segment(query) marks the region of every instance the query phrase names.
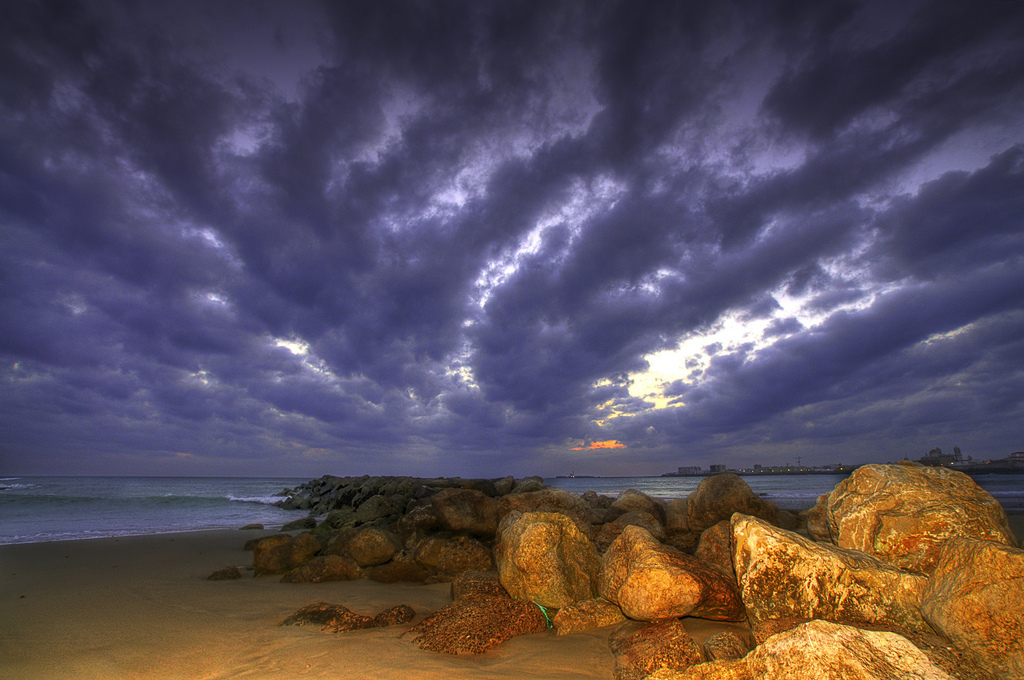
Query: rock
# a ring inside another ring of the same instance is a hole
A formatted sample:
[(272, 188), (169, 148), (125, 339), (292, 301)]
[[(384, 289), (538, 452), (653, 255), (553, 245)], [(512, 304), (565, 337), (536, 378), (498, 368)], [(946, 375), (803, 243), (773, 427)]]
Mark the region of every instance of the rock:
[(506, 476), (506, 477), (499, 479), (493, 481), (496, 494), (500, 496), (505, 495), (511, 492), (515, 484), (515, 479), (511, 476)]
[(615, 680), (642, 680), (660, 669), (682, 671), (704, 660), (699, 646), (695, 643), (678, 619), (668, 621), (647, 624), (628, 622), (621, 624), (610, 636), (609, 643), (615, 658)]
[(397, 521), (397, 531), (402, 538), (417, 540), (439, 526), (438, 517), (430, 505), (413, 507)]
[(744, 659), (752, 678), (785, 678), (789, 680), (890, 680), (897, 678), (920, 680), (952, 680), (945, 672), (932, 664), (924, 653), (903, 636), (890, 632), (865, 630), (820, 620), (815, 620), (769, 638)]
[(941, 634), (947, 637), (979, 667), (992, 670), (998, 678), (1024, 679), (1024, 550), (989, 541), (959, 538), (950, 540), (942, 549), (937, 565), (924, 591), (921, 610), (926, 620)]
[(722, 520), (728, 520), (736, 512), (761, 518), (771, 522), (775, 521), (776, 509), (774, 505), (758, 497), (743, 479), (732, 473), (722, 473), (704, 478), (693, 492), (687, 497), (687, 522), (690, 530), (702, 531)]
[(360, 567), (368, 567), (382, 564), (389, 561), (401, 550), (402, 546), (400, 539), (389, 531), (371, 525), (360, 529), (348, 542), (346, 548), (348, 553)]
[(839, 546), (867, 552), (902, 570), (928, 575), (934, 568), (942, 545), (951, 538), (964, 537), (995, 541), (1007, 545), (1015, 545), (1015, 540), (999, 503), (965, 474), (950, 469), (935, 467), (911, 467), (899, 465), (865, 465), (857, 469), (831, 492), (828, 503), (828, 516), (832, 539)]
[(496, 533), (498, 522), (498, 502), (478, 490), (450, 488), (442, 490), (432, 497), (431, 506), (441, 527), (449, 531), (472, 534), (483, 537), (492, 537)]
[(552, 512), (564, 515), (573, 520), (579, 530), (589, 539), (593, 539), (594, 531), (590, 520), (591, 514), (591, 509), (588, 503), (579, 496), (560, 489), (545, 489), (536, 491), (522, 492), (516, 491), (499, 499), (499, 514), (502, 518), (513, 510), (524, 514), (531, 512)]
[(644, 512), (652, 516), (659, 525), (665, 524), (666, 512), (665, 502), (651, 497), (635, 489), (628, 489), (620, 494), (610, 505), (610, 509), (617, 515), (633, 512)]
[(723, 631), (714, 634), (705, 639), (703, 646), (704, 656), (710, 661), (735, 660), (742, 659), (751, 649), (750, 641), (744, 636), (734, 631)]
[(207, 577), (207, 580), (215, 580), (213, 581), (239, 579), (242, 575), (238, 567), (233, 565), (224, 567), (213, 572)]
[(687, 554), (693, 554), (699, 543), (702, 532), (687, 531), (670, 535), (664, 542), (667, 545)]
[(815, 541), (832, 542), (832, 538), (828, 521), (828, 505), (830, 493), (820, 495), (817, 499), (816, 504), (810, 509), (806, 511), (805, 516), (808, 533)]
[(345, 506), (328, 511), (320, 526), (332, 529), (339, 529), (353, 524), (356, 520), (356, 513), (355, 509), (349, 506)]
[(603, 525), (598, 532), (595, 538), (595, 542), (599, 549), (606, 548), (618, 537), (626, 526), (638, 526), (643, 528), (660, 542), (666, 540), (667, 536), (665, 529), (651, 513), (640, 511), (631, 511), (620, 515), (614, 520)]
[[(645, 680), (755, 680), (750, 673), (744, 660), (737, 660), (733, 661), (713, 661), (696, 665), (684, 671), (678, 671), (667, 669), (662, 669), (648, 676)], [(756, 680), (770, 680), (758, 678)]]
[(400, 582), (423, 583), (431, 582), (436, 575), (434, 571), (418, 563), (411, 554), (406, 551), (398, 552), (389, 562), (368, 568), (367, 573), (370, 579), (382, 583), (393, 583)]
[(708, 528), (701, 534), (699, 542), (694, 552), (694, 556), (719, 569), (729, 577), (735, 579), (735, 573), (732, 560), (732, 531), (730, 521), (724, 520)]
[(467, 571), (489, 571), (493, 569), (495, 564), (492, 550), (479, 541), (467, 536), (456, 536), (444, 541), (438, 554), (437, 571), (448, 581), (460, 574)]
[(450, 594), (453, 601), (457, 600), (463, 597), (490, 596), (508, 596), (507, 592), (501, 584), (498, 573), (494, 571), (467, 571), (456, 576), (452, 582)]
[(306, 518), (297, 519), (287, 523), (282, 526), (282, 531), (306, 530), (315, 528), (317, 524), (315, 518), (311, 517), (304, 517)]
[(672, 535), (687, 532), (690, 530), (687, 522), (688, 502), (686, 498), (669, 500), (665, 508), (665, 528), (668, 535)]
[(517, 481), (517, 482), (510, 493), (515, 494), (519, 494), (532, 493), (542, 491), (548, 488), (544, 483), (542, 478), (538, 476), (531, 476)]
[(282, 577), (281, 582), (286, 583), (317, 583), (330, 581), (353, 580), (360, 578), (362, 574), (359, 566), (353, 559), (336, 555), (326, 555), (317, 557), (289, 571)]
[(288, 534), (278, 534), (261, 540), (253, 547), (253, 562), (255, 575), (274, 574), (282, 574), (310, 560), (318, 553), (321, 548), (319, 541), (309, 533), (303, 533), (293, 537)]
[(808, 619), (825, 619), (844, 623), (880, 625), (889, 629), (931, 632), (918, 611), (926, 579), (921, 576), (902, 572), (867, 554), (813, 541), (798, 534), (777, 528), (760, 519), (738, 514), (732, 518), (733, 546), (733, 561), (744, 605), (752, 625), (771, 619), (801, 618)]
[(596, 598), (571, 604), (559, 610), (552, 620), (557, 635), (567, 635), (587, 630), (619, 624), (627, 619), (618, 606), (602, 598)]
[(596, 595), (596, 578), (599, 567), (599, 561), (594, 546), (571, 519), (559, 513), (543, 512), (532, 512), (524, 514), (513, 512), (506, 516), (501, 523), (495, 553), (501, 583), (510, 595), (537, 603), (545, 607), (560, 608), (579, 601), (590, 599)]
[(386, 518), (400, 513), (402, 509), (390, 498), (382, 495), (372, 495), (358, 505), (354, 517), (355, 521), (363, 524), (367, 524), (381, 518)]
[(353, 613), (344, 606), (325, 602), (316, 602), (300, 609), (285, 619), (280, 625), (319, 625), (324, 632), (341, 632), (374, 627), (374, 620), (370, 617)]
[(735, 581), (698, 559), (661, 544), (644, 529), (628, 525), (604, 555), (599, 581), (599, 592), (602, 597), (618, 605), (626, 616), (636, 620), (649, 621), (686, 616), (720, 620), (740, 621), (746, 617)]
[(240, 530), (264, 530), (264, 525), (259, 523), (251, 523), (240, 527)]
[(518, 600), (505, 596), (477, 596), (461, 598), (424, 619), (409, 630), (417, 634), (413, 641), (425, 650), (451, 654), (478, 654), (515, 636), (547, 630), (547, 621), (540, 608), (528, 601)]
[(415, 616), (415, 611), (408, 605), (400, 604), (378, 613), (373, 619), (373, 623), (374, 627), (383, 627), (407, 623), (413, 620)]

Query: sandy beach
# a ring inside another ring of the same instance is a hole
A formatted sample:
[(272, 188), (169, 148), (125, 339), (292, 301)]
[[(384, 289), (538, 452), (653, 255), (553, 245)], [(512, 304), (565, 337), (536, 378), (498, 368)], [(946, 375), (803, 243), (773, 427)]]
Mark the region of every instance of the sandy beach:
[[(439, 679), (530, 678), (561, 679), (612, 678), (614, 662), (607, 643), (609, 628), (568, 636), (556, 636), (553, 631), (516, 638), (480, 656), (447, 656), (422, 650), (400, 634), (411, 625), (327, 635), (312, 627), (280, 627), (279, 622), (304, 605), (321, 600), (342, 604), (355, 612), (370, 615), (397, 604), (409, 604), (418, 613), (414, 622), (449, 603), (449, 585), (381, 584), (367, 580), (316, 584), (283, 584), (275, 577), (250, 577), (228, 581), (206, 581), (211, 571), (227, 565), (248, 566), (252, 556), (241, 547), (255, 532), (217, 531), (182, 534), (0, 546), (0, 678), (38, 679), (67, 678), (409, 678)], [(727, 625), (686, 618), (687, 628), (698, 641)], [(1024, 515), (1010, 517), (1017, 536), (1024, 534)]]

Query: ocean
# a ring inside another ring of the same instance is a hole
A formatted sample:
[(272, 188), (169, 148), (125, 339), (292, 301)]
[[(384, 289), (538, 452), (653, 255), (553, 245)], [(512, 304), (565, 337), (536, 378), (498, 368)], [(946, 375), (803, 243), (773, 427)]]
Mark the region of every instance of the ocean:
[[(0, 544), (24, 543), (168, 533), (216, 529), (235, 529), (250, 523), (262, 523), (270, 530), (306, 515), (305, 511), (287, 511), (274, 506), (282, 491), (309, 480), (305, 478), (88, 477), (27, 477), (0, 477)], [(544, 479), (551, 486), (580, 494), (590, 489), (611, 497), (631, 488), (665, 500), (687, 496), (698, 485), (702, 478), (682, 477), (577, 477)], [(812, 506), (819, 495), (829, 491), (845, 477), (841, 475), (744, 476), (754, 492), (788, 510), (800, 510)], [(994, 495), (1009, 513), (1024, 514), (1024, 474), (991, 474), (974, 477), (978, 484)]]

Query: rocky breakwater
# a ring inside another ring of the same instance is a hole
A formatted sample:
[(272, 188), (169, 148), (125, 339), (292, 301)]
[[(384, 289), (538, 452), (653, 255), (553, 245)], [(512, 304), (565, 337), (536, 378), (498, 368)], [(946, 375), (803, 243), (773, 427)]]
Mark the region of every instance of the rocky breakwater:
[[(801, 516), (783, 512), (761, 499), (736, 475), (709, 476), (686, 498), (663, 502), (631, 489), (616, 498), (547, 489), (540, 480), (428, 480), (401, 478), (323, 478), (295, 491), (286, 503), (304, 504), (321, 520), (306, 532), (263, 539), (254, 550), (256, 573), (284, 573), (287, 581), (317, 580), (324, 573), (386, 581), (460, 582), (458, 600), (416, 625), (418, 645), (438, 652), (479, 653), (509, 637), (553, 627), (560, 636), (608, 626), (616, 679), (724, 678), (1024, 678), (1024, 557), (997, 503), (963, 474), (900, 465), (862, 467)], [(687, 622), (704, 618), (723, 631), (699, 641), (689, 637)]]

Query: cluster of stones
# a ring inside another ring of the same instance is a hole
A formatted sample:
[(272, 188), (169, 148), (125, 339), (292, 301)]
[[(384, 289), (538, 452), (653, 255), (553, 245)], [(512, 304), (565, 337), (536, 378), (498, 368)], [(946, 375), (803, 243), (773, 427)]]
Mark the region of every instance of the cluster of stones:
[[(945, 469), (902, 465), (862, 466), (800, 517), (781, 511), (754, 494), (742, 479), (728, 473), (706, 478), (688, 498), (664, 502), (631, 489), (614, 499), (589, 492), (581, 496), (544, 487), (540, 480), (414, 480), (406, 479), (316, 480), (288, 500), (326, 514), (311, 532), (266, 538), (254, 544), (255, 573), (280, 573), (287, 582), (366, 577), (384, 581), (457, 581), (472, 572), (477, 588), (417, 626), (426, 648), (449, 652), (478, 652), (512, 635), (553, 626), (559, 635), (615, 624), (610, 640), (619, 680), (690, 678), (694, 679), (952, 677), (1024, 678), (1024, 559), (999, 504), (965, 475)], [(720, 633), (698, 644), (685, 631), (684, 616), (737, 623), (738, 632)], [(474, 642), (461, 649), (439, 642), (461, 637)]]

